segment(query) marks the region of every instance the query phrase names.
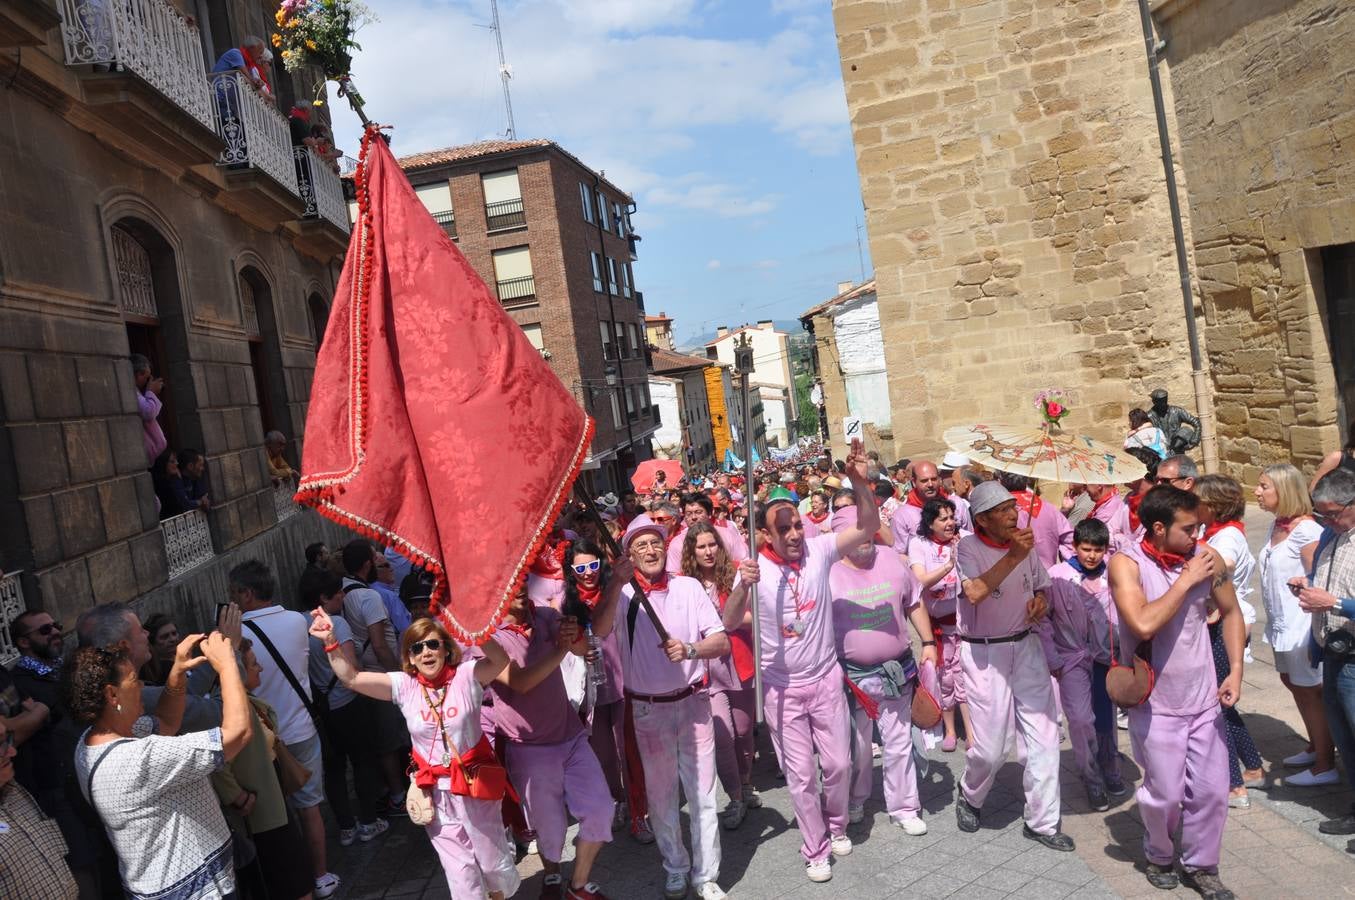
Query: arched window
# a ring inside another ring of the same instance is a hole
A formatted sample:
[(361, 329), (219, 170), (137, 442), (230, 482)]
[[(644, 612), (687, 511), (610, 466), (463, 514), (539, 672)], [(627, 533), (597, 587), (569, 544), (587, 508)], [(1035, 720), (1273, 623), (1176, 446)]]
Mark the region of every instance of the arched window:
[(315, 342), (317, 354), (323, 342), (329, 315), (329, 309), (320, 294), (312, 292), (307, 298), (307, 304), (313, 337)]
[(243, 325), (250, 348), (250, 363), (254, 378), (256, 396), (263, 432), (278, 430), (293, 438), (277, 327), (270, 284), (261, 271), (253, 266), (246, 266), (239, 271), (238, 280)]

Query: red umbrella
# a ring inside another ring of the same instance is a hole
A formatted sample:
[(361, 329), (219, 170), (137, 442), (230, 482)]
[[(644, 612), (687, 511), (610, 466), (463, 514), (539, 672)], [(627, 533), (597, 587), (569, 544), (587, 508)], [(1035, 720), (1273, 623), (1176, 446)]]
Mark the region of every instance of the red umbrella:
[(661, 471), (665, 477), (665, 484), (669, 487), (675, 487), (685, 474), (681, 464), (675, 460), (666, 460), (652, 459), (641, 462), (631, 477), (632, 485), (638, 493), (647, 493), (653, 491), (655, 481)]
[(591, 443), (592, 422), (423, 206), (383, 140), (369, 126), (355, 178), (359, 213), (316, 367), (305, 432), (303, 475), (296, 499), (340, 523), (395, 550), (434, 573), (433, 611), (459, 640), (480, 643), (492, 633), (551, 530)]

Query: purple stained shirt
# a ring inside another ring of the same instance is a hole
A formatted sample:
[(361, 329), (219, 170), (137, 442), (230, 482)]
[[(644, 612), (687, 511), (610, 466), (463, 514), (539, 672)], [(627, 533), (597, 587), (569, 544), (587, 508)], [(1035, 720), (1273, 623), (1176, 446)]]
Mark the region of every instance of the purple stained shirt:
[(1045, 590), (1050, 612), (1041, 621), (1038, 629), (1050, 670), (1062, 669), (1093, 658), (1104, 663), (1109, 659), (1110, 626), (1103, 604), (1110, 601), (1107, 569), (1103, 569), (1099, 576), (1084, 579), (1083, 574), (1064, 561), (1050, 569), (1051, 585)]
[[(523, 744), (554, 744), (569, 740), (582, 731), (584, 726), (570, 704), (561, 670), (558, 666), (531, 691), (519, 692), (496, 682), (492, 684), (495, 727), (509, 739)], [(527, 667), (553, 652), (560, 625), (561, 615), (549, 606), (537, 606), (533, 608), (529, 636), (508, 627), (498, 628), (493, 638), (507, 654), (511, 664)]]
[[(1044, 590), (1050, 583), (1049, 574), (1033, 550), (982, 602), (975, 604), (965, 599), (958, 604), (958, 625), (960, 634), (977, 637), (1004, 637), (1013, 635), (1029, 628), (1027, 604), (1036, 592)], [(964, 581), (974, 579), (991, 569), (1007, 552), (1006, 548), (993, 547), (983, 542), (978, 534), (961, 538), (957, 552), (957, 566)]]
[[(957, 565), (930, 588), (920, 590), (930, 616), (934, 619), (955, 615), (957, 611), (957, 602), (960, 598), (960, 577)], [(909, 544), (909, 564), (921, 566), (927, 572), (934, 571), (944, 565), (955, 545), (941, 545), (926, 537), (914, 537)], [(962, 538), (969, 533), (962, 530), (957, 537)]]
[(1066, 551), (1065, 555), (1072, 553), (1072, 528), (1067, 519), (1055, 505), (1041, 501), (1039, 511), (1033, 518), (1023, 511), (1018, 511), (1018, 528), (1032, 528), (1035, 541), (1035, 551), (1043, 565), (1048, 569), (1061, 561), (1060, 549)]
[(761, 553), (756, 557), (760, 570), (760, 581), (757, 586), (758, 617), (763, 685), (778, 687), (814, 683), (833, 675), (838, 666), (832, 616), (831, 568), (841, 557), (837, 549), (838, 535), (829, 533), (804, 541), (804, 555), (797, 570), (776, 563)]
[(833, 565), (830, 572), (832, 592), (832, 618), (838, 656), (845, 661), (864, 666), (875, 665), (900, 658), (911, 646), (908, 633), (907, 614), (919, 601), (919, 586), (914, 576), (889, 548), (878, 548), (870, 569), (857, 568), (845, 559)]
[[(658, 632), (642, 607), (637, 611), (633, 642), (629, 635), (628, 617), (634, 596), (634, 587), (628, 584), (623, 588), (613, 623), (621, 658), (626, 690), (640, 695), (659, 696), (680, 692), (693, 684), (699, 684), (705, 677), (705, 660), (689, 660), (673, 663), (661, 648)], [(647, 592), (650, 602), (672, 639), (695, 644), (712, 633), (724, 631), (720, 615), (716, 612), (704, 587), (694, 578), (669, 575), (666, 588)]]

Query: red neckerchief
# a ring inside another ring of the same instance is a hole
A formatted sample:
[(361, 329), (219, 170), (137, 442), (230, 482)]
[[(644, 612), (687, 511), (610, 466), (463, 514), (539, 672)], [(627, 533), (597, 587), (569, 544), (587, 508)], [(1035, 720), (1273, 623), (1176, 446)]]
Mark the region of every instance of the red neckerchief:
[(828, 512), (826, 511), (816, 516), (812, 511), (805, 514), (805, 518), (817, 525), (821, 524), (828, 519)]
[(1010, 548), (1010, 542), (1003, 544), (993, 541), (981, 531), (976, 531), (975, 534), (980, 540), (984, 544), (992, 548), (1006, 550)]
[[(906, 500), (906, 504), (920, 509), (924, 507), (926, 501), (920, 494), (918, 488), (914, 487), (908, 494)], [(937, 497), (932, 499), (946, 498), (950, 495), (943, 485), (939, 491)]]
[(1165, 571), (1181, 568), (1189, 557), (1185, 555), (1159, 550), (1153, 545), (1149, 539), (1145, 538), (1141, 542), (1140, 546), (1144, 553)]
[(601, 590), (600, 586), (594, 587), (590, 589), (576, 582), (576, 589), (579, 599), (587, 605), (590, 609), (595, 606), (600, 596)]
[(1135, 493), (1126, 498), (1126, 502), (1131, 529), (1136, 531), (1142, 526), (1137, 512), (1140, 505), (1145, 494)]
[(1097, 510), (1101, 509), (1104, 506), (1115, 496), (1115, 490), (1109, 490), (1100, 499), (1095, 501), (1089, 515), (1094, 516)]
[(1232, 520), (1224, 522), (1217, 521), (1206, 526), (1203, 535), (1203, 540), (1207, 541), (1215, 535), (1219, 533), (1223, 530), (1230, 527), (1235, 528), (1245, 537), (1245, 525), (1239, 520)]
[(798, 573), (801, 565), (799, 561), (792, 562), (785, 559), (767, 543), (763, 543), (759, 549), (759, 553), (777, 565), (788, 567), (793, 571)]
[(1032, 491), (1027, 490), (1015, 492), (1014, 497), (1018, 510), (1028, 513), (1028, 519), (1033, 519), (1039, 516), (1043, 506), (1043, 499), (1035, 495)]
[(1293, 527), (1300, 521), (1309, 517), (1305, 515), (1288, 517), (1275, 517), (1273, 529), (1278, 530), (1292, 531)]
[(926, 539), (940, 546), (949, 546), (954, 540), (954, 538), (943, 541), (939, 539), (929, 530), (925, 535)]
[(267, 71), (263, 63), (256, 60), (246, 48), (242, 46), (239, 49), (246, 63), (247, 70), (255, 70), (250, 72), (251, 76), (257, 72), (257, 76), (263, 84), (265, 89), (265, 93), (272, 94), (271, 85)]
[(660, 577), (652, 582), (641, 572), (637, 568), (634, 572), (635, 579), (647, 595), (655, 591), (666, 591), (668, 587), (668, 575), (666, 571), (661, 573)]
[(420, 685), (426, 688), (437, 690), (441, 690), (451, 679), (455, 673), (455, 667), (450, 665), (444, 664), (443, 668), (431, 679), (416, 671), (415, 678)]
[(529, 567), (529, 571), (539, 577), (560, 581), (564, 579), (563, 561), (570, 545), (569, 541), (556, 533), (552, 536)]

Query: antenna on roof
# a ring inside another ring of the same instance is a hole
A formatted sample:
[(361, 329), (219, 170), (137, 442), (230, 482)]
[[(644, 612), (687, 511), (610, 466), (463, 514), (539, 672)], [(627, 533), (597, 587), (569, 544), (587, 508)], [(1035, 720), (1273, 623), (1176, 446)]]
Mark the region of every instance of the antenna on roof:
[(858, 219), (855, 223), (856, 237), (861, 278), (862, 283), (866, 282), (864, 264), (864, 258), (862, 244), (862, 224)]
[(516, 135), (509, 82), (512, 76), (512, 70), (505, 60), (499, 14), (496, 0), (490, 0), (492, 12), (492, 23), (491, 27), (495, 34), (499, 61), (499, 72), (502, 82), (507, 121), (507, 128), (506, 135), (509, 140), (516, 140)]

